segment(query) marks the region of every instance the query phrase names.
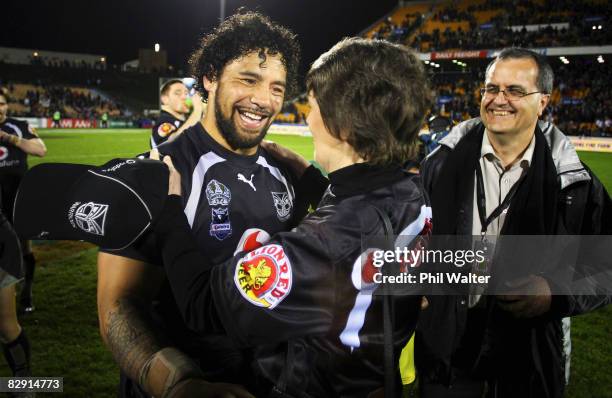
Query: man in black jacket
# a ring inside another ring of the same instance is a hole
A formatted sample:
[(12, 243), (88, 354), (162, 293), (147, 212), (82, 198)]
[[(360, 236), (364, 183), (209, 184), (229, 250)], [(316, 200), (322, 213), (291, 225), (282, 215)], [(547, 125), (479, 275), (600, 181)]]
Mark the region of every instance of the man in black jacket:
[[(425, 160), (422, 171), (425, 188), (432, 200), (435, 234), (462, 235), (582, 235), (610, 234), (612, 227), (610, 197), (598, 179), (582, 164), (569, 140), (552, 124), (537, 120), (549, 103), (554, 74), (544, 58), (528, 50), (512, 48), (502, 51), (487, 68), (481, 103), (481, 117), (461, 123), (441, 142), (441, 146)], [(565, 384), (569, 337), (569, 316), (580, 314), (609, 303), (609, 296), (552, 295), (553, 282), (542, 275), (531, 275), (520, 287), (533, 293), (480, 296), (471, 288), (461, 296), (432, 297), (417, 334), (417, 365), (420, 370), (423, 397), (480, 397), (487, 393), (497, 397), (562, 397)]]

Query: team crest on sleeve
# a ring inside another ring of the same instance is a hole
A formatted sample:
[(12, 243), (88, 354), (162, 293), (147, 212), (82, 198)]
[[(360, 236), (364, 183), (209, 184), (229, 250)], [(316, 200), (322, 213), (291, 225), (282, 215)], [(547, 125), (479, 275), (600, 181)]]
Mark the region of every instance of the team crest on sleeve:
[(232, 235), (232, 228), (229, 216), (229, 206), (231, 199), (231, 191), (223, 184), (214, 179), (206, 185), (206, 194), (209, 205), (211, 208), (211, 216), (210, 235), (220, 240), (223, 240)]
[(166, 122), (164, 123), (163, 123), (159, 126), (157, 131), (159, 136), (161, 137), (165, 137), (167, 136), (175, 130), (176, 130), (176, 127), (170, 123)]
[(291, 198), (287, 192), (271, 192), (276, 210), (278, 219), (283, 222), (288, 220), (291, 216), (292, 204)]
[(245, 255), (236, 265), (234, 280), (237, 287), (243, 297), (251, 303), (257, 306), (272, 309), (276, 307), (290, 292), (292, 284), (292, 271), (290, 262), (286, 255), (282, 246), (277, 244), (270, 244), (257, 249)]
[(38, 134), (36, 130), (33, 126), (29, 126), (28, 124), (28, 129), (31, 135), (36, 136), (34, 137), (39, 137)]
[(105, 204), (100, 204), (92, 202), (89, 202), (81, 204), (81, 202), (76, 202), (70, 207), (68, 215), (69, 220), (74, 229), (77, 227), (85, 232), (97, 235), (104, 236), (105, 230), (105, 222), (109, 206)]

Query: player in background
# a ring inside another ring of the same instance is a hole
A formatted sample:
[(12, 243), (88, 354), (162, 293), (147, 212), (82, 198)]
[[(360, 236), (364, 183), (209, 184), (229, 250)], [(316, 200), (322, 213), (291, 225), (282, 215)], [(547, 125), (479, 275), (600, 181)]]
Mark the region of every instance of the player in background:
[[(46, 146), (27, 122), (8, 117), (8, 97), (0, 88), (0, 204), (3, 212), (12, 224), (13, 207), (15, 198), (20, 181), (27, 170), (27, 156), (32, 155), (40, 157), (44, 157), (46, 153)], [(25, 270), (25, 280), (20, 299), (20, 310), (26, 312), (32, 312), (34, 308), (32, 300), (32, 288), (35, 265), (35, 259), (31, 249), (30, 241), (22, 240), (21, 245)]]
[(30, 344), (25, 332), (18, 322), (16, 311), (15, 294), (15, 285), (23, 274), (22, 265), (22, 255), (18, 239), (11, 225), (0, 210), (0, 337), (4, 355), (14, 377), (26, 377), (31, 376), (30, 355)]
[[(216, 262), (232, 255), (244, 231), (254, 227), (265, 229), (272, 233), (288, 229), (300, 219), (310, 204), (307, 196), (322, 191), (306, 187), (301, 191), (299, 177), (280, 164), (259, 145), (276, 115), (280, 112), (286, 91), (294, 87), (299, 61), (299, 48), (293, 33), (257, 13), (246, 12), (233, 15), (204, 37), (191, 59), (192, 75), (196, 78), (200, 94), (207, 100), (208, 107), (203, 120), (184, 130), (174, 141), (159, 146), (159, 152), (171, 155), (183, 176), (183, 210), (189, 217), (193, 234), (199, 247), (208, 252)], [(200, 337), (189, 331), (181, 318), (164, 275), (156, 236), (150, 233), (137, 245), (121, 251), (101, 251), (98, 258), (98, 305), (101, 334), (123, 372), (120, 393), (124, 396), (160, 396), (183, 388), (226, 389), (228, 385), (212, 385), (206, 382), (226, 382), (249, 385), (251, 372), (248, 354), (237, 349), (231, 340), (223, 336)], [(184, 85), (175, 83), (171, 86), (179, 88), (178, 97), (185, 96)]]
[[(193, 97), (189, 98), (189, 91), (181, 79), (171, 79), (163, 84), (160, 91), (161, 111), (158, 119), (152, 130), (151, 143), (151, 148), (155, 148), (165, 142), (171, 137), (179, 134), (186, 129), (192, 126), (200, 121), (203, 115), (203, 111), (204, 107), (200, 95), (196, 93)], [(190, 110), (188, 103), (190, 98), (193, 105), (193, 109), (188, 117)]]

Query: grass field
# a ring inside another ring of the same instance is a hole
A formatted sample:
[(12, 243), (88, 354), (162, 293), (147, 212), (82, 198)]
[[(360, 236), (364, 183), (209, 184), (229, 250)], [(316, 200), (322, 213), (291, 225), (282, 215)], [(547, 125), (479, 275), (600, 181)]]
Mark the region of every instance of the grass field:
[[(37, 311), (21, 320), (32, 342), (34, 374), (38, 376), (64, 376), (64, 395), (74, 397), (115, 397), (119, 371), (102, 343), (98, 331), (96, 300), (96, 248), (88, 244), (77, 242), (35, 242), (34, 249), (37, 259), (37, 266), (34, 289), (34, 297)], [(612, 308), (605, 308), (573, 320), (572, 376), (568, 396), (577, 398), (588, 397), (612, 397), (612, 345), (609, 340), (612, 335)], [(149, 130), (69, 130), (44, 130), (39, 133), (48, 146), (48, 155), (43, 159), (31, 158), (30, 164), (34, 165), (42, 161), (99, 164), (115, 157), (129, 157), (148, 150)], [(604, 183), (608, 190), (612, 190), (612, 154), (580, 153), (582, 159), (591, 167)], [(302, 154), (308, 159), (312, 159), (312, 144), (310, 138), (290, 136), (270, 136), (269, 138), (289, 147)], [(0, 358), (0, 376), (8, 376), (11, 372)], [(43, 207), (45, 198), (41, 197), (40, 202)]]

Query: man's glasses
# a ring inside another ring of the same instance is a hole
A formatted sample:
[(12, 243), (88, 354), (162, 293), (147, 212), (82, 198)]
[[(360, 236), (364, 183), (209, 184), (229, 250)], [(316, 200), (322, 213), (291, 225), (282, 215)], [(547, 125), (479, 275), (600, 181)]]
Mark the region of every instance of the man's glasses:
[(538, 93), (547, 94), (541, 91), (536, 91), (527, 93), (523, 90), (519, 88), (511, 87), (504, 90), (500, 90), (500, 88), (496, 86), (491, 86), (480, 89), (481, 97), (488, 99), (492, 99), (498, 96), (501, 91), (505, 98), (509, 101), (517, 101), (523, 98), (523, 97)]

